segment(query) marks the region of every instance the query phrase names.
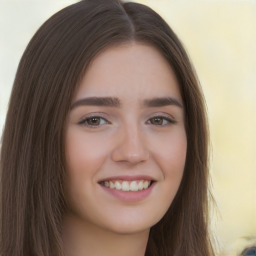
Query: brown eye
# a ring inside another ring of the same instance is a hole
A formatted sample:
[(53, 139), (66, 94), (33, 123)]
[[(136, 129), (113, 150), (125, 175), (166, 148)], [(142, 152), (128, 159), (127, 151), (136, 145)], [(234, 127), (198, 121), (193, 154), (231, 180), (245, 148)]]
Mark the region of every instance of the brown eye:
[(150, 119), (151, 124), (156, 125), (163, 125), (163, 121), (164, 121), (162, 117), (155, 117)]
[(150, 125), (163, 126), (170, 124), (174, 124), (177, 122), (175, 121), (170, 118), (162, 116), (156, 116), (154, 117), (149, 119), (147, 123), (152, 124)]
[(96, 126), (100, 125), (100, 121), (101, 121), (99, 117), (91, 117), (93, 118), (88, 118), (86, 121), (88, 125)]
[(97, 127), (105, 124), (108, 123), (107, 120), (101, 117), (97, 116), (92, 116), (94, 117), (88, 117), (79, 122), (79, 124), (91, 127)]

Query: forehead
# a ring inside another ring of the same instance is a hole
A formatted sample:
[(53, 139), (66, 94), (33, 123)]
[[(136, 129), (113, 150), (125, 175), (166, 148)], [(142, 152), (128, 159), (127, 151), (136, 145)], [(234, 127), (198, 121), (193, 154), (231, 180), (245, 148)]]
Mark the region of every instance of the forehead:
[(85, 74), (76, 92), (75, 99), (78, 99), (85, 96), (90, 97), (98, 96), (102, 97), (106, 96), (127, 97), (133, 98), (140, 97), (160, 97), (173, 96), (181, 100), (178, 83), (174, 72), (167, 61), (157, 49), (152, 46), (135, 42), (124, 44), (108, 48), (102, 52), (92, 61)]

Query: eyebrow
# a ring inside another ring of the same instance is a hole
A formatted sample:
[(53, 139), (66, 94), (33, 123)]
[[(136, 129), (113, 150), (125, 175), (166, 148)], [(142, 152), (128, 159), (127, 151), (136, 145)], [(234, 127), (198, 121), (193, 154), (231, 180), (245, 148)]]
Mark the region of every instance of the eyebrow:
[(144, 101), (144, 105), (147, 107), (160, 107), (164, 106), (173, 105), (178, 107), (183, 108), (183, 107), (182, 103), (178, 100), (174, 98), (170, 97), (165, 97), (161, 98), (157, 98), (149, 99)]
[(121, 104), (118, 98), (108, 97), (87, 97), (89, 98), (84, 98), (80, 100), (77, 101), (71, 105), (71, 110), (76, 107), (80, 106), (84, 106), (88, 105), (93, 106), (99, 106), (116, 107), (120, 107), (121, 105)]
[[(82, 106), (96, 106), (115, 107), (119, 108), (121, 107), (121, 103), (119, 99), (114, 97), (87, 97), (89, 98), (84, 98), (79, 100), (75, 102), (71, 105), (71, 110), (77, 107)], [(178, 100), (174, 98), (170, 97), (160, 97), (162, 98), (157, 98), (147, 99), (143, 101), (143, 106), (150, 107), (159, 107), (173, 105), (178, 107), (183, 108), (182, 103)]]

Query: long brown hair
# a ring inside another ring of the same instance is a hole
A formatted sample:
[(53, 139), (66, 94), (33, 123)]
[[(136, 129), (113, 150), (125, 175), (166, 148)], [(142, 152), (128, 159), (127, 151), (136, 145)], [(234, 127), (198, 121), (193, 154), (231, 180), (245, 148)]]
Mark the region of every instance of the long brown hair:
[(34, 36), (27, 47), (20, 62), (13, 87), (2, 140), (1, 159), (1, 238), (0, 248), (2, 256), (38, 256), (63, 255), (61, 241), (61, 224), (66, 205), (63, 188), (65, 177), (64, 126), (73, 94), (89, 64), (95, 56), (108, 47), (131, 41), (143, 42), (157, 48), (167, 60), (177, 76), (185, 108), (186, 131), (188, 143), (186, 164), (182, 181), (176, 197), (162, 220), (151, 228), (146, 254), (148, 256), (185, 256), (207, 256), (214, 255), (208, 233), (208, 135), (204, 101), (200, 87), (188, 57), (179, 39), (163, 19), (147, 6), (135, 3), (124, 3), (118, 0), (84, 0), (63, 9), (44, 23)]

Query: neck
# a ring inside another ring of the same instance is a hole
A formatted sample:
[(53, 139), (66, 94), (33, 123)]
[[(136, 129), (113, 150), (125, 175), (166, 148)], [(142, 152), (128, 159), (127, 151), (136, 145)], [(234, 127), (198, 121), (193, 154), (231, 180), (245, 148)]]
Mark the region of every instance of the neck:
[(145, 254), (149, 233), (149, 230), (146, 230), (129, 234), (118, 233), (108, 230), (102, 228), (87, 222), (74, 218), (70, 216), (66, 215), (64, 219), (63, 226), (63, 240), (65, 255), (70, 256), (96, 256), (100, 255), (109, 256), (144, 256)]

